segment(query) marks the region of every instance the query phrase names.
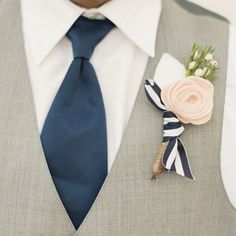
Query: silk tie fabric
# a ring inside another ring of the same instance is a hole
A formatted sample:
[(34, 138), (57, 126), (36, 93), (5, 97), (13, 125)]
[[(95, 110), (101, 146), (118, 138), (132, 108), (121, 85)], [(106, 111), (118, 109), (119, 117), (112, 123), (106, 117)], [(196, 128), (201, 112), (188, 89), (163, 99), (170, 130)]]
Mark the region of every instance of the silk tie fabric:
[(114, 26), (109, 20), (92, 20), (81, 16), (73, 25), (67, 34), (72, 43), (73, 53), (74, 59), (56, 95), (45, 121), (41, 136), (42, 144), (51, 175), (58, 193), (65, 208), (75, 228), (78, 229), (93, 203), (107, 175), (107, 139), (105, 110), (101, 91), (95, 71), (89, 61), (97, 44), (107, 35)]

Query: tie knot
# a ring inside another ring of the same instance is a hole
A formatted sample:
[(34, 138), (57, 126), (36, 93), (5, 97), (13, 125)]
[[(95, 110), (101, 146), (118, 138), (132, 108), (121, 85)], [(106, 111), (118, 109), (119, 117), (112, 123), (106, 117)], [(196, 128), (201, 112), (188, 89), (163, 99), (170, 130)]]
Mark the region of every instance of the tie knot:
[(114, 24), (107, 19), (103, 20), (95, 20), (86, 18), (82, 16), (80, 16), (70, 29), (67, 34), (68, 38), (71, 40), (73, 49), (74, 58), (81, 58), (90, 59), (96, 46), (109, 32), (114, 26)]

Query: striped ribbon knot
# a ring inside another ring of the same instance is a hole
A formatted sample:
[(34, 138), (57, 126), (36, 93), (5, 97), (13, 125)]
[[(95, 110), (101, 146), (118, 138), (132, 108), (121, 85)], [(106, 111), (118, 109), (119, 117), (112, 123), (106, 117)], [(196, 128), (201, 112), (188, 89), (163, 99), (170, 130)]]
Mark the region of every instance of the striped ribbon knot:
[(182, 140), (178, 137), (184, 132), (184, 127), (180, 121), (175, 114), (167, 109), (161, 98), (161, 91), (160, 87), (156, 84), (154, 80), (145, 80), (145, 88), (146, 96), (149, 102), (157, 109), (163, 111), (163, 142), (167, 142), (167, 145), (163, 155), (162, 163), (165, 168), (169, 171), (174, 171), (178, 174), (194, 180), (193, 174), (192, 176), (191, 170), (188, 159), (187, 152), (186, 153)]

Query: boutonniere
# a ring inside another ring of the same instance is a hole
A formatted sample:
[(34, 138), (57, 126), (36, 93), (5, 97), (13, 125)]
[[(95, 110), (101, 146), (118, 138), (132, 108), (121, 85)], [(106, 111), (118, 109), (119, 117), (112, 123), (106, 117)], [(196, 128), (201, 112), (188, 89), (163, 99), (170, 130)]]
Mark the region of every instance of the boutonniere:
[[(181, 78), (175, 78), (175, 81), (165, 86), (159, 86), (158, 79), (162, 83), (159, 78), (156, 80), (145, 80), (145, 90), (148, 101), (157, 109), (163, 111), (163, 138), (157, 157), (156, 161), (153, 166), (153, 174), (152, 179), (155, 179), (164, 170), (173, 171), (182, 176), (192, 179), (194, 179), (190, 166), (187, 153), (183, 143), (180, 137), (184, 130), (184, 125), (190, 124), (197, 125), (202, 125), (210, 121), (212, 115), (214, 90), (213, 81), (215, 80), (218, 64), (214, 59), (214, 50), (211, 46), (204, 48), (195, 44), (194, 44), (192, 48), (190, 57), (185, 69), (185, 76)], [(165, 65), (165, 70), (173, 70)], [(166, 73), (158, 73), (162, 75)]]

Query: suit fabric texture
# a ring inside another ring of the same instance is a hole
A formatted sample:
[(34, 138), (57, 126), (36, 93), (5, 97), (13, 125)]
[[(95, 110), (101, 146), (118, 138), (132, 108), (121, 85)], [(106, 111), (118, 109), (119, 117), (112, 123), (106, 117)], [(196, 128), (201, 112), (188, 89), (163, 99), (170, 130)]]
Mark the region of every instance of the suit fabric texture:
[(45, 160), (36, 121), (32, 92), (26, 63), (21, 25), (20, 4), (18, 0), (1, 0), (0, 5), (0, 128), (0, 235), (16, 236), (92, 236), (130, 236), (134, 235), (195, 236), (207, 236), (236, 235), (236, 212), (230, 203), (225, 192), (220, 171), (220, 161), (221, 139), (226, 79), (228, 40), (228, 22), (213, 14), (183, 0), (164, 0), (162, 14), (158, 32), (155, 58), (150, 58), (143, 80), (152, 78), (158, 63), (163, 53), (169, 53), (182, 62), (186, 61), (193, 42), (203, 45), (212, 45), (216, 50), (216, 57), (220, 66), (217, 79), (214, 83), (215, 87), (215, 105), (212, 120), (204, 126), (186, 126), (186, 130), (181, 137), (185, 144), (196, 181), (192, 181), (171, 173), (162, 174), (155, 183), (150, 181), (152, 164), (158, 151), (162, 136), (162, 114), (154, 109), (146, 100), (142, 82), (126, 133), (115, 161), (95, 202), (78, 231), (75, 230), (58, 196)]

